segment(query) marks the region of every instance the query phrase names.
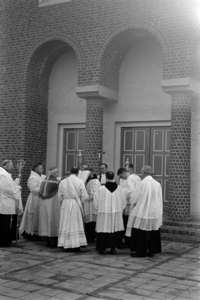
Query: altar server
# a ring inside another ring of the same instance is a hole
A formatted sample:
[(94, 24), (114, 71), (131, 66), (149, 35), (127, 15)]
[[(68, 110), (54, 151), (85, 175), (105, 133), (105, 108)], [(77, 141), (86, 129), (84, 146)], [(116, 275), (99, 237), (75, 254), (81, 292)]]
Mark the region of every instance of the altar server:
[(101, 185), (98, 179), (97, 178), (96, 174), (94, 174), (92, 169), (90, 169), (90, 174), (88, 179), (86, 183), (86, 189), (89, 196), (89, 197), (84, 203), (84, 215), (85, 231), (86, 237), (88, 242), (93, 242), (95, 238), (95, 229), (96, 223), (97, 213), (94, 207), (94, 203), (93, 200), (95, 192), (96, 192)]
[(106, 174), (106, 184), (98, 189), (94, 196), (94, 205), (97, 210), (97, 219), (96, 230), (97, 234), (96, 249), (101, 254), (105, 254), (107, 248), (110, 248), (110, 254), (116, 254), (116, 248), (123, 248), (123, 241), (122, 243), (124, 226), (123, 225), (122, 212), (126, 205), (126, 199), (125, 194), (123, 190), (114, 180), (114, 173), (109, 170)]

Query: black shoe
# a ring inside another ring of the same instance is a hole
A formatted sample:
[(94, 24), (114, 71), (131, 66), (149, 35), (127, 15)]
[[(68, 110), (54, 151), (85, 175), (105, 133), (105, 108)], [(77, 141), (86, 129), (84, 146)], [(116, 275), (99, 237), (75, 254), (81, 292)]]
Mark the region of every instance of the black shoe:
[(137, 254), (135, 253), (131, 253), (130, 256), (133, 257), (137, 257)]
[(99, 251), (97, 252), (101, 255), (105, 255), (106, 254), (106, 250), (102, 250), (104, 251)]
[(78, 248), (73, 248), (73, 252), (75, 252), (76, 253), (81, 251), (80, 247), (76, 247)]
[(116, 254), (117, 254), (116, 249), (111, 249), (109, 253), (113, 255)]

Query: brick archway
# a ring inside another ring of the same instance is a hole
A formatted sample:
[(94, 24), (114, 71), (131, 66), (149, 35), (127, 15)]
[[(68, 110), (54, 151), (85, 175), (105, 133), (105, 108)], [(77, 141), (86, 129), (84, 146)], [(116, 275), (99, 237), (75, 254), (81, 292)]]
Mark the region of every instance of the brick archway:
[(73, 51), (77, 53), (70, 44), (63, 40), (60, 40), (51, 38), (43, 40), (43, 43), (37, 44), (37, 47), (34, 47), (28, 56), (24, 66), (25, 100), (24, 107), (25, 105), (24, 120), (25, 133), (24, 140), (24, 159), (26, 162), (24, 173), (22, 180), (24, 187), (25, 193), (27, 193), (26, 182), (33, 164), (40, 162), (45, 166), (46, 160), (47, 138), (48, 114), (48, 101), (49, 81), (49, 77), (53, 66), (59, 57), (63, 54), (69, 51)]
[(200, 81), (200, 37), (199, 30), (198, 30), (194, 32), (194, 33), (190, 38), (188, 42), (188, 55), (187, 55), (189, 67), (188, 73), (189, 71), (188, 77), (191, 77), (198, 81)]
[(118, 71), (120, 66), (123, 59), (130, 49), (134, 47), (138, 43), (146, 39), (157, 39), (161, 45), (162, 50), (163, 54), (163, 60), (164, 64), (170, 61), (170, 49), (169, 44), (167, 38), (152, 27), (141, 23), (142, 24), (130, 24), (123, 27), (120, 27), (111, 34), (107, 38), (102, 46), (99, 51), (97, 63), (97, 69), (99, 77), (99, 81), (101, 85), (111, 88), (118, 91)]

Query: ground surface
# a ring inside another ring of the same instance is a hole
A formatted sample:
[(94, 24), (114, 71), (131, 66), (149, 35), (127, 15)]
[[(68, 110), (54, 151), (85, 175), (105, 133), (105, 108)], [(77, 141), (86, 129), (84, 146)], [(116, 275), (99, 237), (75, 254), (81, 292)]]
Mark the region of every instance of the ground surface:
[(170, 242), (163, 242), (163, 253), (152, 258), (131, 258), (128, 249), (118, 251), (117, 255), (100, 255), (96, 253), (94, 244), (90, 245), (79, 253), (69, 253), (61, 249), (57, 249), (47, 248), (44, 242), (34, 242), (21, 239), (16, 245), (14, 242), (12, 248), (0, 248), (0, 300), (22, 299), (29, 300), (59, 300), (63, 299), (72, 300), (80, 299), (78, 300), (120, 299), (124, 300), (167, 299), (186, 300), (191, 299), (200, 300), (200, 246)]

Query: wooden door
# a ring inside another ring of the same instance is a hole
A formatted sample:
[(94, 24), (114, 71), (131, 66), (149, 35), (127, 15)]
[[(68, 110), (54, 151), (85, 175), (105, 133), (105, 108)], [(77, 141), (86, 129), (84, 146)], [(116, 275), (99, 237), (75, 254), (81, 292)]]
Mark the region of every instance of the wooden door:
[(82, 163), (84, 163), (84, 159), (85, 141), (85, 129), (75, 129), (71, 128), (73, 129), (65, 129), (64, 132), (63, 154), (63, 165), (62, 176), (67, 175), (69, 175), (71, 167), (79, 167), (78, 160), (79, 149), (80, 151), (81, 149), (82, 159)]
[(134, 173), (141, 176), (141, 169), (143, 165), (149, 165), (152, 167), (154, 174), (153, 178), (161, 183), (163, 194), (164, 207), (167, 211), (168, 193), (168, 186), (169, 168), (170, 146), (170, 127), (166, 127), (132, 127), (122, 128), (121, 137), (121, 166), (125, 167), (125, 163), (128, 157), (130, 163), (134, 163)]

